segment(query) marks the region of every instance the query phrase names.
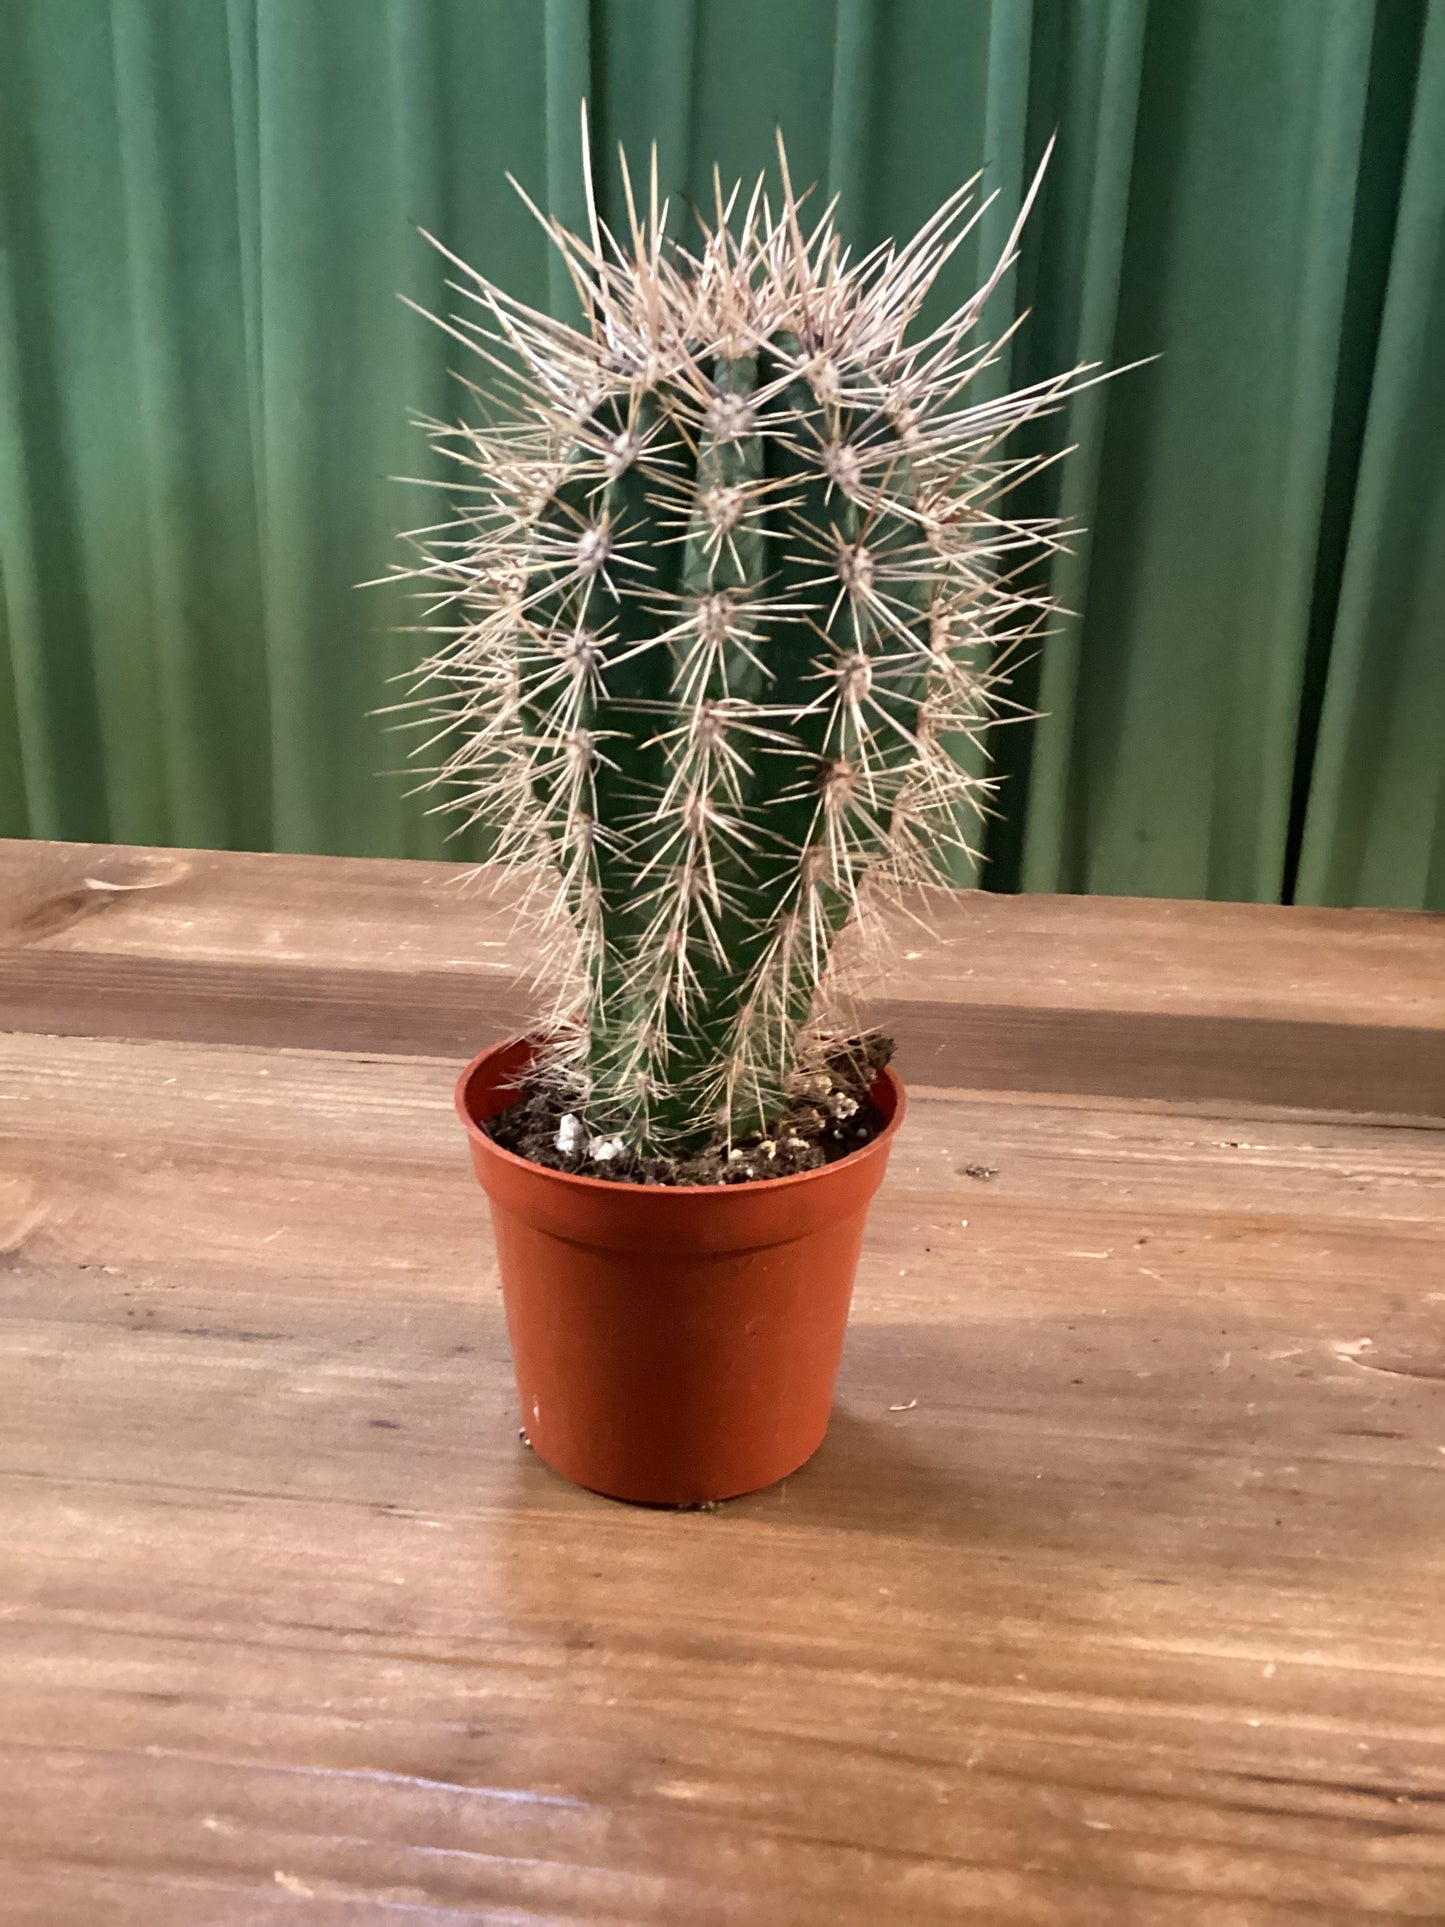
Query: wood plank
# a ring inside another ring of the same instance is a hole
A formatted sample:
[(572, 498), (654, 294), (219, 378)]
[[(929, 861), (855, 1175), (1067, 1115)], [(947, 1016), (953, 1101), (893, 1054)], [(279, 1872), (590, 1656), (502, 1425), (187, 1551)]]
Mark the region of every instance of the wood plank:
[(954, 1923), (1009, 1927), (1334, 1927), (1445, 1918), (1445, 1132), (1220, 1111), (918, 1090), (869, 1234), (834, 1429), (815, 1462), (781, 1488), (703, 1515), (615, 1507), (562, 1485), (519, 1446), (484, 1213), (448, 1103), (453, 1061), (12, 1035), (0, 1041), (0, 1859), (7, 1918), (52, 1927), (307, 1922)]
[[(936, 907), (932, 938), (908, 922), (865, 1014), (898, 1037), (904, 1074), (916, 1080), (991, 1088), (1285, 1105), (1343, 1112), (1445, 1117), (1445, 917), (1409, 912), (1363, 912), (1095, 898), (998, 897), (974, 892)], [(0, 842), (0, 1026), (41, 1032), (460, 1056), (524, 1027), (533, 1004), (505, 890), (454, 865)]]

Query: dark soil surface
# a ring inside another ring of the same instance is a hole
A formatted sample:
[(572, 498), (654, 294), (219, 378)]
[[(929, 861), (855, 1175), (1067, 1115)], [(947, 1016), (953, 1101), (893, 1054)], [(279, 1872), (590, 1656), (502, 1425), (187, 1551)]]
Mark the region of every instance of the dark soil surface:
[(769, 1135), (738, 1141), (730, 1150), (721, 1141), (682, 1156), (644, 1158), (618, 1147), (617, 1141), (594, 1138), (554, 1090), (525, 1088), (512, 1105), (481, 1127), (497, 1144), (533, 1162), (560, 1171), (626, 1183), (661, 1185), (700, 1185), (738, 1183), (797, 1174), (835, 1161), (867, 1145), (882, 1130), (885, 1119), (868, 1094), (893, 1053), (893, 1040), (869, 1034), (832, 1051), (818, 1068), (796, 1076), (788, 1108)]

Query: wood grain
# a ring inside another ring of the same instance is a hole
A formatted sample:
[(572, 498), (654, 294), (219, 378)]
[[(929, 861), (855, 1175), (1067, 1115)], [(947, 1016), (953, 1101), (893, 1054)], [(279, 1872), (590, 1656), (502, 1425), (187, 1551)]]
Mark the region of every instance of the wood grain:
[[(517, 956), (495, 893), (463, 899), (445, 867), (11, 845), (0, 860), (0, 1296), (0, 1919), (9, 1927), (349, 1927), (460, 1922), (799, 1927), (975, 1922), (981, 1927), (1337, 1927), (1445, 1920), (1445, 1136), (1428, 1121), (1445, 1000), (1439, 919), (1183, 905), (977, 900), (887, 988), (913, 1062), (912, 1108), (870, 1226), (833, 1429), (814, 1463), (781, 1487), (704, 1515), (622, 1508), (562, 1485), (519, 1443), (489, 1236), (448, 1093), (462, 1051), (522, 1020)], [(1325, 1082), (1330, 1116), (1279, 1108)], [(1182, 1064), (1191, 1102), (1154, 1088)]]
[(303, 1921), (986, 1922), (991, 1927), (1277, 1927), (1445, 1918), (1445, 1139), (1440, 1132), (920, 1090), (873, 1220), (833, 1432), (814, 1464), (779, 1489), (702, 1516), (620, 1508), (562, 1486), (519, 1445), (483, 1213), (448, 1106), (450, 1062), (16, 1035), (1, 1049), (0, 1632), (6, 1714), (0, 1737), (0, 1918), (50, 1927)]
[[(897, 951), (866, 1012), (897, 1036), (906, 1076), (960, 1086), (1294, 1106), (1343, 1112), (1445, 1118), (1445, 917), (1413, 912), (1356, 912), (1098, 898), (998, 897), (975, 893), (932, 907), (933, 935), (900, 923)], [(448, 865), (0, 841), (0, 1027), (55, 1033), (457, 1056), (525, 1026), (532, 1004), (505, 893), (492, 878)]]

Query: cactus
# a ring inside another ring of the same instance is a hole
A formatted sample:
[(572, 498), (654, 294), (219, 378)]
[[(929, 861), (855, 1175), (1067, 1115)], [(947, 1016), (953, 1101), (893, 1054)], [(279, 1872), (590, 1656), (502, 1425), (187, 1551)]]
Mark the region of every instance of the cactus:
[(640, 219), (624, 163), (629, 235), (621, 242), (599, 220), (589, 176), (587, 237), (545, 220), (585, 311), (580, 329), (525, 307), (450, 254), (471, 307), (442, 324), (509, 379), (507, 413), (482, 425), (427, 424), (440, 447), (471, 474), (455, 523), (419, 534), (422, 579), (445, 639), (421, 669), (414, 697), (446, 748), (432, 779), (464, 815), (497, 831), (496, 857), (541, 880), (554, 1008), (544, 1034), (589, 1131), (648, 1154), (765, 1130), (825, 1024), (835, 940), (884, 893), (952, 879), (991, 786), (958, 756), (1004, 708), (1008, 661), (1046, 622), (1051, 605), (1017, 580), (1022, 566), (1060, 540), (1054, 524), (1008, 520), (998, 502), (1037, 462), (999, 452), (1008, 431), (1054, 407), (1082, 371), (1006, 396), (970, 397), (996, 347), (972, 340), (987, 296), (1013, 261), (1027, 205), (983, 289), (919, 340), (904, 339), (937, 275), (979, 216), (970, 182), (908, 242), (851, 262), (828, 211), (806, 229), (780, 144), (782, 193), (721, 196), (695, 250), (669, 240), (655, 185)]

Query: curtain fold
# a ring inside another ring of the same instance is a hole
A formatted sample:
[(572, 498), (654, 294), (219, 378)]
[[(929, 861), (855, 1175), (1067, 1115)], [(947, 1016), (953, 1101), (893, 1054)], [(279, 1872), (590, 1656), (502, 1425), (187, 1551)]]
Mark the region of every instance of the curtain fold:
[(1309, 791), (1298, 892), (1301, 901), (1445, 907), (1445, 4), (1432, 0), (1421, 45), (1404, 170), (1347, 541), (1319, 737)]
[(935, 314), (968, 292), (1004, 238), (1050, 136), (1058, 141), (1017, 272), (998, 292), (992, 328), (1028, 317), (988, 378), (1002, 387), (1084, 361), (1145, 364), (1082, 395), (1040, 432), (1039, 449), (1074, 449), (1021, 504), (1080, 529), (1051, 584), (1072, 614), (1018, 683), (1044, 720), (999, 732), (1000, 814), (986, 829), (981, 880), (993, 886), (1445, 906), (1445, 241), (1445, 0), (653, 0), (15, 0), (0, 11), (0, 833), (403, 854), (474, 853), (407, 778), (416, 739), (381, 713), (414, 649), (418, 606), (395, 587), (361, 588), (403, 554), (393, 532), (446, 519), (441, 478), (410, 416), (459, 413), (464, 351), (393, 297), (445, 311), (448, 271), (419, 226), (528, 300), (575, 314), (572, 288), (505, 174), (572, 225), (582, 220), (580, 100), (588, 98), (598, 190), (614, 218), (622, 210), (618, 141), (644, 179), (651, 140), (678, 235), (713, 188), (770, 165), (781, 126), (796, 180), (817, 181), (859, 250), (911, 229), (979, 167), (996, 199), (935, 295)]
[(1053, 718), (1035, 742), (1036, 762), (1049, 764), (1050, 808), (1025, 826), (1028, 880), (1034, 887), (1270, 899), (1281, 889), (1294, 764), (1294, 727), (1305, 647), (1369, 44), (1370, 14), (1364, 7), (1217, 4), (1149, 7), (1141, 52), (1125, 229), (1109, 358), (1114, 365), (1158, 357), (1099, 392), (1095, 489), (1074, 510), (1090, 529), (1086, 572), (1066, 581), (1070, 606), (1082, 609), (1073, 662), (1053, 668), (1040, 699)]

